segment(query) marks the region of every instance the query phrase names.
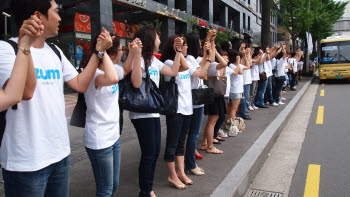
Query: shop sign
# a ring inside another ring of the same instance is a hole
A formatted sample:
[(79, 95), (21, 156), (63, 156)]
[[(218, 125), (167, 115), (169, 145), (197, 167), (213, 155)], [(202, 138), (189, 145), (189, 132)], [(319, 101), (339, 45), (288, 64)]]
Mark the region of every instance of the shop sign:
[(76, 38), (83, 39), (91, 39), (91, 35), (89, 34), (82, 33), (76, 32)]
[(76, 13), (75, 16), (75, 31), (89, 33), (91, 33), (91, 20), (89, 15), (78, 13)]
[(122, 22), (117, 21), (113, 21), (113, 31), (117, 36), (125, 38), (126, 36), (126, 24)]
[(208, 23), (207, 23), (203, 21), (200, 21), (200, 19), (198, 24), (204, 26), (204, 27), (208, 27)]

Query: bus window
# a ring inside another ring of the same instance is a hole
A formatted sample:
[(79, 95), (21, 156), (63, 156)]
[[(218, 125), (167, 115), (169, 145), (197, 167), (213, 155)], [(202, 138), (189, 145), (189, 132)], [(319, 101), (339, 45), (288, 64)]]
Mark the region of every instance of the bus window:
[(350, 63), (350, 52), (349, 54), (350, 48), (350, 41), (345, 41), (347, 42), (340, 42), (339, 45), (339, 59), (340, 63)]
[(321, 63), (326, 64), (331, 64), (338, 63), (338, 48), (337, 43), (325, 43), (321, 45)]

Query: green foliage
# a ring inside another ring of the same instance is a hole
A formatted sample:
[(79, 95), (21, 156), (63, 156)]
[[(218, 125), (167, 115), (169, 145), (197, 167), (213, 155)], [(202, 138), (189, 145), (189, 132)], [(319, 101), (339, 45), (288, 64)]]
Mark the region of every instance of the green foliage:
[(223, 32), (217, 31), (217, 35), (215, 41), (220, 44), (224, 42), (228, 42), (228, 41), (232, 40), (235, 34), (235, 32), (229, 29), (224, 29), (224, 31)]
[(187, 23), (189, 23), (191, 25), (191, 29), (190, 33), (197, 33), (198, 35), (199, 31), (199, 29), (198, 31), (197, 26), (199, 22), (194, 18), (187, 17), (186, 19)]
[[(279, 0), (279, 4), (281, 8), (282, 12), (274, 11), (274, 13), (283, 20), (283, 24), (281, 26), (292, 34), (292, 28), (293, 28), (294, 38), (298, 37), (302, 39), (302, 40), (306, 40), (306, 31), (309, 31), (312, 35), (314, 40), (320, 40), (330, 36), (334, 23), (341, 18), (344, 13), (346, 6), (348, 2), (337, 2), (333, 0)], [(293, 13), (293, 27), (292, 25), (292, 11)]]
[(156, 21), (144, 21), (139, 24), (139, 25), (141, 28), (145, 26), (149, 27), (154, 28), (158, 31), (160, 31), (162, 26), (163, 22), (158, 19), (154, 20)]

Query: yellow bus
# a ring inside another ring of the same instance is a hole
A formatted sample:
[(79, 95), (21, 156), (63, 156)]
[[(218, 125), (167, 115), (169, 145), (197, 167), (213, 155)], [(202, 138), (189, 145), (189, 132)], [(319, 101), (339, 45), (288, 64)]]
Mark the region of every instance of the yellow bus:
[(320, 55), (319, 74), (320, 80), (329, 79), (341, 79), (350, 78), (350, 37), (331, 37), (321, 41), (321, 51)]

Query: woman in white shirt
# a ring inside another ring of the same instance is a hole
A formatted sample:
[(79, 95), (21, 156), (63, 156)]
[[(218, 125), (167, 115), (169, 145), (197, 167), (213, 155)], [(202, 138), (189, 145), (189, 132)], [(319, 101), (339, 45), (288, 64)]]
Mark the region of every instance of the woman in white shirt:
[[(130, 119), (136, 130), (141, 150), (141, 158), (139, 168), (139, 183), (140, 191), (139, 196), (143, 196), (147, 197), (155, 195), (152, 189), (155, 169), (160, 150), (161, 140), (161, 134), (160, 117), (159, 113), (140, 113), (130, 112), (129, 115)], [(170, 67), (166, 65), (153, 56), (154, 53), (158, 52), (160, 43), (159, 35), (157, 33), (155, 29), (147, 27), (142, 27), (135, 35), (135, 37), (140, 39), (142, 43), (142, 57), (135, 54), (131, 78), (132, 83), (135, 88), (139, 88), (142, 83), (142, 78), (146, 78), (146, 68), (149, 71), (151, 80), (153, 80), (158, 88), (161, 74), (168, 76), (177, 76), (180, 67), (181, 51), (183, 41), (179, 37), (175, 41), (174, 51), (176, 49), (176, 54), (174, 58), (173, 65)]]
[[(118, 101), (119, 97), (118, 82), (119, 80), (123, 79), (124, 75), (131, 71), (131, 64), (133, 53), (132, 49), (128, 59), (123, 68), (115, 64), (119, 63), (122, 55), (120, 39), (116, 36), (113, 41), (113, 46), (105, 52), (101, 62), (87, 90), (84, 94), (87, 108), (86, 113), (86, 121), (84, 135), (84, 144), (92, 166), (96, 184), (96, 196), (102, 196), (104, 195), (113, 196), (119, 185), (120, 157), (119, 114), (119, 106)], [(98, 169), (105, 169), (102, 171)]]
[(287, 63), (286, 56), (286, 51), (282, 44), (281, 45), (280, 43), (281, 47), (278, 51), (279, 52), (277, 56), (276, 57), (277, 62), (276, 63), (276, 84), (274, 94), (274, 98), (275, 102), (281, 105), (284, 104), (280, 99), (281, 99), (281, 94), (284, 82), (286, 79), (285, 68)]

